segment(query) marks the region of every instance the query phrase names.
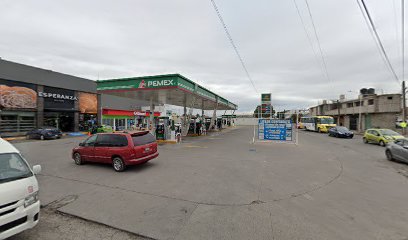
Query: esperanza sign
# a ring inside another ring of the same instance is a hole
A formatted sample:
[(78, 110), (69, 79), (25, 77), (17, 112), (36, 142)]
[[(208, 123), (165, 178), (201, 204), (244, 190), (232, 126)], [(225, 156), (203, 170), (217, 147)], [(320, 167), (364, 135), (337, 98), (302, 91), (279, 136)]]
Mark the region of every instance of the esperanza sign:
[(258, 122), (258, 136), (259, 140), (270, 140), (287, 141), (291, 141), (293, 140), (292, 135), (292, 130), (293, 132), (291, 120), (266, 119), (259, 119)]

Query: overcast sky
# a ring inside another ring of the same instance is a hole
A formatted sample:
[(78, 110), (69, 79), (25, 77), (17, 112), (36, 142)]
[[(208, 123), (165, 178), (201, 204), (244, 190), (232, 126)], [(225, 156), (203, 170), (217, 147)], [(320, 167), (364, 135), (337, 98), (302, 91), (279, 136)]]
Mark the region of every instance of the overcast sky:
[[(374, 87), (377, 92), (392, 93), (399, 91), (400, 87), (383, 62), (355, 0), (308, 0), (326, 61), (330, 80), (324, 75), (320, 56), (316, 56), (308, 41), (294, 4), (293, 0), (260, 0), (254, 1), (216, 0), (218, 7), (258, 89), (257, 94), (245, 74), (229, 42), (214, 10), (210, 0), (57, 0), (1, 0), (0, 5), (0, 56), (4, 59), (83, 77), (93, 80), (170, 73), (180, 73), (239, 105), (239, 112), (251, 112), (259, 102), (261, 92), (272, 92), (272, 103), (276, 109), (307, 108), (322, 99), (336, 99), (341, 93), (354, 98), (357, 93), (348, 93), (349, 90), (356, 92), (363, 87)], [(365, 0), (395, 69), (401, 75), (400, 0)], [(309, 34), (312, 38), (314, 51), (318, 54), (318, 47), (304, 0), (297, 0)]]

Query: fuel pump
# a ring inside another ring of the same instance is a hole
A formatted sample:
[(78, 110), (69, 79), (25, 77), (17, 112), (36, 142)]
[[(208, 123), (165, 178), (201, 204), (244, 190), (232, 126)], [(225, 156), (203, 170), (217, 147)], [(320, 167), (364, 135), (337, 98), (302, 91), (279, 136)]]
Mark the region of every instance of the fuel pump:
[(169, 135), (169, 131), (168, 127), (169, 125), (169, 121), (168, 117), (160, 117), (157, 122), (156, 129), (156, 139), (161, 140), (166, 140), (168, 135)]

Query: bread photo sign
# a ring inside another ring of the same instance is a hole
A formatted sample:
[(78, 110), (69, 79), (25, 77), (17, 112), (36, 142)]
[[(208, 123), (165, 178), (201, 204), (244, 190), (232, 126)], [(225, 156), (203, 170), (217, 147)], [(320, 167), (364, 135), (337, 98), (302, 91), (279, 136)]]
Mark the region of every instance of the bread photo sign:
[(29, 88), (24, 87), (12, 86), (0, 85), (0, 106), (3, 108), (36, 108), (37, 104), (37, 92)]

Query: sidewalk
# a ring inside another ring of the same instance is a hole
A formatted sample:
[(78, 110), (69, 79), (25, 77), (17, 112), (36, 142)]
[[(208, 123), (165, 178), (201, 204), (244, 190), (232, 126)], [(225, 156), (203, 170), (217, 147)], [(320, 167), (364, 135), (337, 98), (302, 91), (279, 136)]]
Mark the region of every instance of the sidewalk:
[[(85, 136), (89, 133), (87, 132), (69, 132), (61, 134), (63, 135), (61, 136), (65, 137), (78, 137)], [(1, 138), (7, 141), (12, 141), (25, 140), (27, 139), (26, 136), (17, 136), (13, 137), (0, 137)]]

